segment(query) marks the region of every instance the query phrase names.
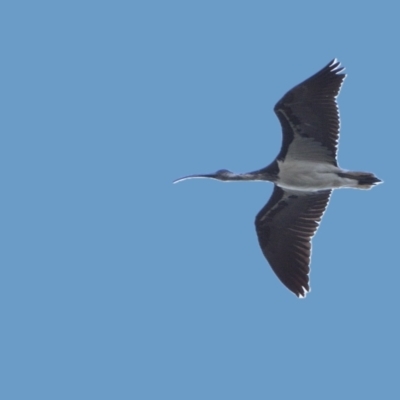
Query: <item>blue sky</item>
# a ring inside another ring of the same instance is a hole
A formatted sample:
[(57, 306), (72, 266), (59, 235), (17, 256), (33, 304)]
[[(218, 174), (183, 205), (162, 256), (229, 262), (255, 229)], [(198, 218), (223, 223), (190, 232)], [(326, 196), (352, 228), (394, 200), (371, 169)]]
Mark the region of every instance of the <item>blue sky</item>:
[[(398, 398), (399, 327), (398, 321), (400, 268), (397, 254), (399, 214), (397, 204), (399, 130), (398, 125), (399, 92), (398, 9), (394, 2), (319, 2), (215, 1), (135, 1), (3, 2), (0, 8), (1, 65), (1, 200), (0, 355), (1, 399), (277, 399)], [(349, 73), (339, 98), (342, 121), (339, 162), (346, 169), (372, 171), (386, 183), (370, 191), (336, 190), (314, 241), (310, 293), (304, 301), (296, 298), (277, 280), (258, 247), (253, 219), (271, 195), (271, 183), (225, 183), (202, 180), (171, 184), (177, 177), (225, 168), (242, 173), (266, 166), (278, 154), (281, 139), (280, 126), (272, 110), (276, 101), (290, 88), (320, 69), (336, 56)]]

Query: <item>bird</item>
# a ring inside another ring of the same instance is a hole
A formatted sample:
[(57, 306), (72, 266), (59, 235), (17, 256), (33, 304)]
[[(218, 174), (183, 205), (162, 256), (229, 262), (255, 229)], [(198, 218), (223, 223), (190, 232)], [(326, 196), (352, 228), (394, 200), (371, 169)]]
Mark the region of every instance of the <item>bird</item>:
[(338, 142), (340, 131), (340, 118), (337, 98), (346, 75), (339, 61), (335, 58), (321, 70), (288, 91), (276, 104), (274, 110), (282, 127), (282, 143), (280, 151), (275, 160), (266, 167), (252, 172), (237, 174), (225, 169), (209, 174), (190, 175), (177, 179), (174, 183), (193, 178), (207, 178), (223, 181), (268, 181), (274, 184), (272, 196), (255, 218), (255, 226), (258, 239), (262, 252), (275, 274), (284, 285), (299, 298), (304, 298), (310, 291), (310, 279), (311, 241), (316, 232), (334, 189), (343, 188), (368, 189), (382, 182), (373, 173), (343, 170), (339, 167), (337, 159)]

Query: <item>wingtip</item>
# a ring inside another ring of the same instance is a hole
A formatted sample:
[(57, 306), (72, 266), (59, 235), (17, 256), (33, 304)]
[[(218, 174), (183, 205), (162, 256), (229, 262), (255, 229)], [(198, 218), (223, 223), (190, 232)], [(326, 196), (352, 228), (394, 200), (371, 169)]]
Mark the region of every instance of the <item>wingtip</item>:
[(305, 299), (310, 292), (311, 290), (311, 288), (308, 288), (308, 289), (304, 287), (302, 287), (302, 291), (294, 294), (298, 297), (297, 298), (301, 299)]
[(341, 74), (345, 76), (346, 76), (346, 74), (342, 72), (345, 70), (345, 67), (342, 67), (340, 61), (336, 58), (334, 58), (328, 65), (328, 66), (332, 72), (334, 72), (337, 74)]

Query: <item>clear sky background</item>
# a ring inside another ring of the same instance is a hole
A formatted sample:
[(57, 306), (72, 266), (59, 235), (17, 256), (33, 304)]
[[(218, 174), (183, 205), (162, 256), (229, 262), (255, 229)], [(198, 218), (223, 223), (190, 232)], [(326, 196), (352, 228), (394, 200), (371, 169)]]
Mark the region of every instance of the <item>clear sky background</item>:
[[(398, 7), (394, 1), (365, 2), (347, 1), (79, 1), (4, 1), (0, 7), (1, 73), (1, 154), (0, 399), (30, 399), (136, 399), (211, 400), (222, 399), (399, 399), (399, 245), (398, 174), (400, 65)], [(272, 110), (277, 100), (290, 88), (319, 70), (336, 56), (349, 73), (339, 98), (342, 120), (339, 160), (343, 168), (373, 172), (386, 182), (370, 191), (336, 190), (314, 241), (310, 293), (305, 300), (299, 300), (278, 281), (259, 250), (253, 221), (273, 190), (270, 183), (229, 183), (201, 180), (172, 184), (173, 179), (192, 173), (208, 173), (224, 167), (236, 172), (251, 171), (268, 165), (280, 150), (281, 128)]]

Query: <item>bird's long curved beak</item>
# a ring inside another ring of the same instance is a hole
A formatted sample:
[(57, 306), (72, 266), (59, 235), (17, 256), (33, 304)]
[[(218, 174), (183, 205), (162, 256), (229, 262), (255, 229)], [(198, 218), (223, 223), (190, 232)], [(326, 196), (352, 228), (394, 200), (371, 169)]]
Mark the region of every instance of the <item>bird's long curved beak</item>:
[(173, 181), (173, 184), (189, 179), (197, 179), (202, 178), (215, 179), (215, 174), (198, 174), (194, 175), (191, 175), (180, 178)]

